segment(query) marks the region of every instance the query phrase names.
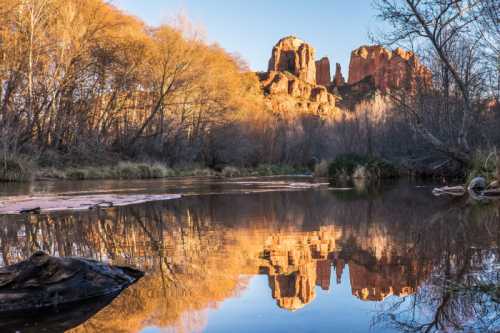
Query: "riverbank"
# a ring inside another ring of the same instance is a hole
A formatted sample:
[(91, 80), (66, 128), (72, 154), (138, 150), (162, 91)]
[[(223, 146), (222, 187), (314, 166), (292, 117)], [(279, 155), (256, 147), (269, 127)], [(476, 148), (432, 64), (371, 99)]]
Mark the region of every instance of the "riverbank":
[(295, 167), (287, 165), (278, 165), (262, 164), (254, 168), (242, 168), (231, 166), (226, 166), (218, 170), (194, 165), (182, 167), (172, 168), (160, 163), (152, 163), (120, 162), (114, 165), (58, 168), (39, 168), (23, 161), (11, 161), (2, 166), (0, 174), (0, 181), (9, 182), (20, 182), (44, 180), (94, 180), (147, 179), (156, 179), (176, 177), (222, 177), (231, 178), (236, 177), (259, 176), (296, 175), (311, 174), (311, 172), (305, 168)]

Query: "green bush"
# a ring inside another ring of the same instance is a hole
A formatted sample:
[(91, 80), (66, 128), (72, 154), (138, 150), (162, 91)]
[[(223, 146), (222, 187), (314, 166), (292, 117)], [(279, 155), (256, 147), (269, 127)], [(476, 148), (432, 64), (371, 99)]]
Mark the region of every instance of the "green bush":
[(150, 171), (151, 178), (155, 178), (174, 177), (175, 175), (175, 171), (161, 164), (157, 163), (154, 164), (150, 166), (151, 170)]
[(29, 159), (24, 157), (15, 156), (13, 157), (8, 157), (0, 160), (0, 181), (10, 182), (19, 181), (30, 181), (33, 176), (33, 167), (32, 163)]
[(88, 175), (87, 170), (83, 169), (70, 169), (65, 172), (65, 177), (66, 179), (77, 180), (83, 180), (88, 179)]
[(336, 157), (330, 164), (328, 168), (328, 176), (332, 179), (350, 179), (354, 178), (377, 179), (394, 178), (398, 176), (398, 170), (390, 163), (384, 160), (377, 158), (354, 154), (343, 154)]

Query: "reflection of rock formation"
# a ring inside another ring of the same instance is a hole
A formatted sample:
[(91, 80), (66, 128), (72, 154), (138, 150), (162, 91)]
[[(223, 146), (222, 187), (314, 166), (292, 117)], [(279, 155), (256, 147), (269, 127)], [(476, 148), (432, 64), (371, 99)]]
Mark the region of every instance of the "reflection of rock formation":
[(321, 228), (318, 232), (291, 233), (282, 233), (270, 236), (266, 243), (263, 255), (268, 264), (259, 270), (269, 276), (269, 284), (272, 291), (272, 296), (276, 299), (278, 306), (290, 310), (297, 310), (313, 300), (315, 296), (314, 285), (320, 286), (324, 290), (329, 290), (330, 286), (332, 266), (335, 267), (337, 284), (341, 283), (342, 273), (347, 262), (349, 269), (349, 278), (353, 295), (362, 300), (373, 301), (381, 301), (390, 295), (403, 297), (414, 293), (418, 284), (430, 272), (418, 264), (415, 258), (406, 257), (382, 255), (379, 248), (388, 242), (379, 236), (363, 238), (359, 245), (367, 246), (374, 251), (373, 254), (350, 243), (357, 240), (350, 238), (347, 242), (350, 250), (344, 250), (337, 244), (343, 241), (343, 232), (333, 226)]
[(283, 272), (269, 272), (269, 283), (273, 292), (272, 297), (277, 300), (278, 306), (289, 310), (296, 310), (311, 302), (315, 297), (314, 287), (315, 288), (316, 273), (313, 261), (294, 265), (293, 271)]
[(406, 276), (405, 267), (399, 266), (391, 266), (379, 272), (374, 272), (361, 265), (353, 262), (349, 262), (350, 282), (353, 295), (362, 300), (377, 301), (381, 301), (391, 295), (395, 295), (401, 297), (407, 296), (414, 293), (416, 288), (416, 281)]
[(323, 260), (320, 260), (316, 262), (316, 284), (322, 288), (324, 290), (329, 290), (330, 286), (331, 272), (331, 268), (332, 264), (331, 260), (327, 259)]
[[(8, 217), (0, 219), (0, 249), (4, 262), (15, 263), (41, 246), (52, 254), (84, 256), (106, 261), (136, 265), (147, 271), (147, 276), (81, 327), (75, 332), (138, 332), (146, 325), (158, 327), (185, 327), (185, 331), (203, 330), (205, 310), (217, 307), (219, 303), (242, 292), (249, 281), (248, 275), (269, 274), (269, 283), (279, 306), (296, 310), (314, 299), (316, 288), (329, 289), (332, 278), (340, 282), (343, 272), (350, 272), (349, 280), (344, 276), (344, 284), (351, 282), (353, 295), (365, 300), (379, 300), (391, 294), (402, 296), (412, 292), (429, 274), (428, 262), (440, 264), (443, 253), (459, 260), (461, 252), (474, 247), (488, 247), (498, 243), (498, 211), (483, 207), (474, 215), (478, 223), (463, 223), (467, 237), (461, 238), (454, 223), (462, 211), (442, 212), (441, 206), (424, 192), (406, 188), (393, 190), (382, 197), (352, 199), (330, 194), (326, 191), (280, 192), (241, 195), (231, 194), (232, 205), (227, 205), (228, 196), (192, 196), (178, 201), (72, 214), (30, 216), (20, 219)], [(443, 223), (425, 223), (434, 218), (437, 210)], [(334, 289), (329, 297), (338, 297)], [(412, 260), (421, 257), (423, 262)]]
[(341, 233), (333, 227), (326, 227), (317, 232), (279, 234), (271, 236), (266, 242), (263, 256), (268, 262), (268, 266), (260, 269), (269, 275), (269, 283), (273, 292), (273, 296), (277, 301), (278, 306), (290, 310), (297, 310), (313, 300), (315, 296), (315, 285), (319, 285), (324, 289), (328, 289), (330, 284), (331, 261), (329, 260), (330, 254), (336, 249), (336, 240), (340, 237)]

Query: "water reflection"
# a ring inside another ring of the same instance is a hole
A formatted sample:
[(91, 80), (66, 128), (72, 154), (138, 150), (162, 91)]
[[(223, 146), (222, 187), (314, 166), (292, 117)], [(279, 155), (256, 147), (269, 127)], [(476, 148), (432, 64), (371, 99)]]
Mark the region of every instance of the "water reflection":
[[(428, 195), (428, 191), (401, 184), (384, 191), (360, 194), (327, 190), (193, 196), (174, 201), (82, 213), (21, 217), (0, 217), (0, 253), (3, 264), (10, 264), (26, 258), (39, 248), (55, 255), (78, 255), (121, 264), (135, 265), (147, 271), (147, 276), (127, 290), (102, 311), (77, 328), (73, 332), (134, 332), (156, 327), (182, 332), (201, 331), (245, 331), (227, 316), (217, 328), (213, 326), (219, 314), (242, 316), (246, 313), (235, 313), (241, 304), (223, 305), (230, 300), (237, 302), (251, 296), (261, 296), (260, 304), (272, 299), (276, 308), (289, 313), (287, 320), (305, 322), (303, 315), (317, 316), (318, 321), (306, 321), (312, 332), (345, 326), (351, 331), (386, 330), (426, 331), (472, 329), (494, 331), (500, 327), (498, 298), (500, 226), (499, 217), (500, 209), (495, 206), (471, 206), (461, 202), (437, 201)], [(325, 300), (347, 304), (335, 290), (350, 287), (350, 298), (359, 302), (349, 310), (357, 323), (336, 323), (323, 304)], [(252, 318), (260, 332), (280, 331), (277, 323), (285, 314), (270, 312), (261, 314), (257, 303), (252, 311), (263, 316)], [(267, 278), (267, 289), (257, 288), (259, 275)], [(369, 313), (359, 310), (365, 305), (370, 307)]]

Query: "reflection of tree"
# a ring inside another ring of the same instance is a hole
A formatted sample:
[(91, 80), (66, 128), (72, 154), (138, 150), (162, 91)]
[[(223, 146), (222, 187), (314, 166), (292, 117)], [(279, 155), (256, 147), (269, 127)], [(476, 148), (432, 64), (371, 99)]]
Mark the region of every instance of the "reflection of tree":
[[(116, 263), (135, 265), (147, 271), (146, 277), (127, 290), (110, 305), (76, 330), (84, 332), (138, 331), (145, 326), (183, 326), (186, 332), (201, 329), (205, 323), (203, 311), (240, 291), (247, 281), (242, 275), (267, 274), (277, 303), (290, 308), (304, 306), (314, 298), (315, 285), (328, 290), (331, 271), (334, 266), (339, 283), (344, 265), (348, 264), (353, 294), (361, 299), (388, 302), (401, 295), (401, 303), (378, 317), (378, 325), (395, 324), (396, 320), (403, 324), (410, 317), (401, 310), (411, 300), (416, 311), (425, 307), (432, 310), (440, 322), (449, 318), (459, 323), (465, 318), (478, 318), (478, 313), (471, 313), (464, 300), (478, 308), (482, 300), (467, 292), (482, 286), (473, 280), (486, 281), (482, 275), (475, 275), (485, 262), (498, 263), (498, 256), (490, 250), (500, 245), (498, 211), (487, 208), (450, 208), (448, 203), (429, 200), (428, 194), (395, 187), (391, 191), (374, 197), (342, 200), (326, 191), (282, 192), (246, 195), (185, 197), (181, 200), (70, 214), (45, 215), (16, 218), (0, 218), (0, 249), (3, 263), (14, 263), (27, 257), (38, 248), (57, 255), (78, 255)], [(483, 301), (482, 313), (493, 308)]]
[(469, 207), (460, 209), (451, 209), (446, 214), (438, 213), (430, 220), (429, 229), (424, 238), (421, 234), (416, 247), (419, 256), (426, 256), (433, 259), (433, 271), (430, 278), (419, 289), (409, 302), (398, 300), (383, 308), (373, 323), (379, 325), (387, 325), (405, 332), (465, 331), (469, 330), (485, 332), (495, 331), (500, 328), (500, 282), (498, 240), (499, 217), (495, 207)]

